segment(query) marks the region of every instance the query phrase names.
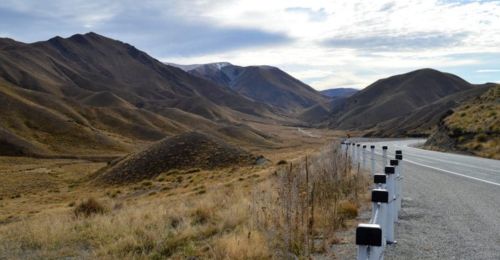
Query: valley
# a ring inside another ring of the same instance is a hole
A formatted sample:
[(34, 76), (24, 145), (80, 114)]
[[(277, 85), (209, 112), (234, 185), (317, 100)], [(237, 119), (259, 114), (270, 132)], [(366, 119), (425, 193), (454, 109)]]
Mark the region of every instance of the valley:
[(397, 138), (430, 137), (428, 147), (437, 150), (451, 150), (494, 158), (498, 155), (498, 83), (472, 84), (455, 75), (431, 69), (421, 69), (381, 79), (360, 90), (347, 88), (318, 91), (279, 68), (265, 65), (241, 66), (225, 62), (185, 65), (162, 62), (131, 45), (90, 31), (65, 38), (57, 36), (45, 41), (26, 43), (0, 37), (0, 237), (0, 259), (48, 258), (163, 259), (270, 259), (307, 256), (340, 257), (331, 246), (350, 242), (339, 234), (353, 229), (370, 200), (369, 188), (371, 179), (366, 171), (353, 163), (351, 157), (340, 149), (340, 143), (348, 137)]

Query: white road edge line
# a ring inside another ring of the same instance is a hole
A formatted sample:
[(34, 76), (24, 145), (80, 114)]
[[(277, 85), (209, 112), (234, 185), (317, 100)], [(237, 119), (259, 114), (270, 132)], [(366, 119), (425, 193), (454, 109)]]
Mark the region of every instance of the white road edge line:
[(403, 159), (403, 161), (418, 165), (432, 169), (444, 172), (455, 175), (471, 179), (482, 182), (498, 186), (500, 186), (500, 183), (497, 183), (481, 179), (466, 175), (450, 171), (427, 165), (412, 161), (411, 160)]

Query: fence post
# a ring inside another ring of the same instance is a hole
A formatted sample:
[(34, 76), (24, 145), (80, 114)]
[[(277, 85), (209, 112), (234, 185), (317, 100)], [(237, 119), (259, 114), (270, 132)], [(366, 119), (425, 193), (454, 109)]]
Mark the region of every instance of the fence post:
[(371, 145), (370, 147), (371, 151), (371, 171), (373, 177), (375, 174), (375, 145)]
[(399, 161), (397, 160), (390, 160), (390, 165), (394, 167), (395, 168), (394, 181), (394, 194), (395, 204), (394, 208), (395, 212), (394, 219), (396, 221), (398, 221), (400, 197), (400, 189), (399, 166), (398, 167)]
[(387, 234), (386, 238), (387, 244), (392, 244), (396, 243), (394, 236), (394, 221), (396, 212), (395, 211), (394, 198), (395, 194), (394, 189), (394, 180), (395, 168), (391, 166), (386, 166), (384, 170), (384, 171), (387, 176), (387, 182), (386, 186), (389, 193), (388, 212), (387, 217), (388, 215), (387, 222)]
[(386, 146), (382, 146), (382, 151), (383, 149), (382, 153), (383, 159), (383, 164), (384, 166), (387, 165), (387, 151), (388, 147)]

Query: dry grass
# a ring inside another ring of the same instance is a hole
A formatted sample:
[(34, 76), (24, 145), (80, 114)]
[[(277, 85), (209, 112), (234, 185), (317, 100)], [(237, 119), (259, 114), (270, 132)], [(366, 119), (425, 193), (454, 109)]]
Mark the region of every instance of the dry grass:
[[(307, 160), (284, 157), (292, 166), (270, 164), (264, 167), (244, 168), (231, 168), (215, 171), (173, 171), (163, 174), (145, 184), (104, 188), (98, 191), (93, 187), (85, 185), (83, 181), (87, 175), (82, 174), (77, 177), (67, 174), (66, 182), (53, 182), (60, 193), (39, 192), (26, 199), (24, 197), (0, 201), (0, 210), (12, 209), (16, 206), (26, 210), (37, 203), (36, 198), (41, 197), (45, 208), (35, 215), (24, 216), (0, 225), (0, 258), (16, 259), (37, 258), (43, 259), (72, 257), (83, 258), (126, 259), (183, 259), (193, 257), (216, 259), (254, 259), (287, 258), (292, 254), (298, 257), (310, 255), (315, 252), (328, 251), (335, 238), (335, 231), (350, 221), (359, 204), (357, 195), (365, 184), (363, 178), (351, 170), (344, 157), (330, 149), (325, 149), (314, 155), (308, 156)], [(82, 198), (95, 197), (105, 210), (100, 214), (89, 214), (85, 217), (74, 217), (75, 206)], [(68, 187), (73, 183), (78, 183), (73, 187)]]
[(367, 178), (359, 173), (352, 171), (347, 155), (340, 153), (335, 146), (329, 146), (316, 154), (303, 160), (279, 169), (269, 187), (255, 192), (253, 210), (255, 225), (261, 232), (265, 232), (278, 250), (280, 258), (297, 257), (308, 257), (315, 253), (329, 251), (332, 242), (336, 241), (335, 230), (345, 226), (347, 221), (356, 217), (359, 204), (359, 194), (364, 191), (368, 183)]

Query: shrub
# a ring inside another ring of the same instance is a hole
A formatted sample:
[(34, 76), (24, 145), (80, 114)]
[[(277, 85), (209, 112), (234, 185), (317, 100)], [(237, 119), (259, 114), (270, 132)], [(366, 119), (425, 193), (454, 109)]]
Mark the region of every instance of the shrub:
[(285, 160), (281, 160), (276, 164), (279, 165), (283, 165), (287, 164), (287, 161)]
[(152, 186), (153, 183), (150, 181), (144, 181), (143, 183), (142, 181), (142, 186), (146, 187), (151, 186)]
[(486, 142), (487, 140), (487, 136), (484, 134), (478, 134), (476, 138), (478, 142)]
[(105, 207), (99, 202), (93, 198), (90, 198), (85, 201), (81, 202), (73, 211), (74, 215), (77, 217), (83, 216), (84, 217), (89, 217), (96, 214), (103, 214), (105, 211)]

